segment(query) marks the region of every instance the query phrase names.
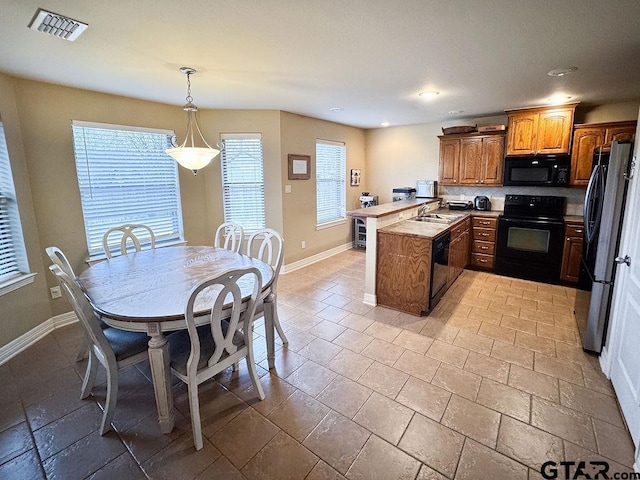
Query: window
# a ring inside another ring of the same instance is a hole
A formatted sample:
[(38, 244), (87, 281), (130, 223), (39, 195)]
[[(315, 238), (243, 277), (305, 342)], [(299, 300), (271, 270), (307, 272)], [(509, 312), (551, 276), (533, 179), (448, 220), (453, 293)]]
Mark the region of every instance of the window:
[(346, 215), (346, 148), (344, 143), (335, 142), (324, 140), (316, 140), (316, 184), (317, 206), (317, 224), (321, 225), (344, 219)]
[(224, 216), (225, 222), (235, 222), (241, 225), (246, 233), (265, 228), (265, 210), (262, 138), (261, 134), (222, 134), (221, 138), (224, 143), (221, 158)]
[(183, 241), (183, 233), (177, 163), (164, 152), (171, 146), (172, 131), (73, 121), (72, 126), (77, 174), (83, 211), (89, 258), (94, 259), (103, 255), (102, 236), (109, 228), (126, 223), (140, 223), (148, 225), (154, 232), (157, 244)]
[(3, 124), (0, 119), (0, 294), (7, 293), (33, 280), (33, 275), (27, 275), (29, 271), (16, 197)]

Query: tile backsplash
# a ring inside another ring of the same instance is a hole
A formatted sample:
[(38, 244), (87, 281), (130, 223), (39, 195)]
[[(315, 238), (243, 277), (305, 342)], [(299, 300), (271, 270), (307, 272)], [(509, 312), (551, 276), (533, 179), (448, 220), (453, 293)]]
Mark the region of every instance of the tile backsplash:
[(506, 194), (541, 195), (564, 196), (567, 200), (566, 215), (582, 215), (584, 202), (585, 190), (578, 188), (548, 187), (479, 187), (447, 186), (439, 185), (438, 190), (438, 195), (446, 201), (451, 200), (472, 200), (477, 196), (486, 196), (490, 199), (492, 210), (503, 210), (504, 206), (504, 199)]

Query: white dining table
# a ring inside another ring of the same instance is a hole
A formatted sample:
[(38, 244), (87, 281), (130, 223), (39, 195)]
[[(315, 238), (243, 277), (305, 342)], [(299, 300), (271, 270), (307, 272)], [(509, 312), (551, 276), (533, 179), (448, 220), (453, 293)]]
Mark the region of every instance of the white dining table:
[[(170, 374), (170, 352), (165, 332), (186, 329), (184, 312), (191, 290), (202, 281), (216, 276), (228, 269), (255, 267), (261, 272), (262, 292), (268, 292), (274, 277), (273, 267), (263, 262), (222, 248), (206, 246), (175, 246), (137, 252), (112, 258), (93, 265), (80, 274), (78, 281), (103, 321), (113, 328), (147, 333), (150, 337), (148, 351), (160, 427), (163, 433), (171, 432), (174, 425), (173, 401)], [(268, 362), (269, 368), (273, 368), (275, 347), (273, 318), (275, 313), (274, 297), (271, 293), (264, 299), (264, 312)], [(206, 324), (212, 303), (210, 295), (195, 304), (195, 310), (202, 318), (201, 324)], [(253, 287), (253, 280), (242, 278), (239, 283), (242, 292), (249, 296)]]

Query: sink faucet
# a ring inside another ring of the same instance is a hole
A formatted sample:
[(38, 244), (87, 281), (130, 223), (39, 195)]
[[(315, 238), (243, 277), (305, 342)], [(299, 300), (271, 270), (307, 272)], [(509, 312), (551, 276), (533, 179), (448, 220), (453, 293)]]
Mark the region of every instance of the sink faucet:
[(418, 217), (422, 217), (426, 215), (427, 207), (428, 209), (428, 204), (425, 203), (419, 207), (418, 213)]

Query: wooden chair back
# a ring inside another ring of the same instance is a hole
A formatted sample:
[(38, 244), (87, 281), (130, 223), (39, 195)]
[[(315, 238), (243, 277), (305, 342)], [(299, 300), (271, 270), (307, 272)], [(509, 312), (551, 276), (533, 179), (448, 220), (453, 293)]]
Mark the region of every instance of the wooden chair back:
[(241, 250), (244, 233), (242, 226), (234, 222), (225, 222), (218, 227), (215, 233), (214, 240), (214, 247), (220, 247), (239, 253)]
[(62, 251), (58, 248), (54, 246), (46, 247), (45, 251), (54, 265), (56, 265), (68, 276), (72, 279), (77, 278), (70, 263)]
[[(119, 253), (122, 255), (128, 254), (129, 242), (138, 253), (142, 248), (141, 238), (148, 237), (151, 249), (155, 248), (155, 235), (153, 231), (149, 226), (142, 224), (125, 224), (114, 227), (106, 231), (103, 237), (103, 248), (108, 259), (112, 258), (114, 253), (110, 244), (110, 236), (120, 234)], [(137, 235), (134, 231), (138, 231)]]

